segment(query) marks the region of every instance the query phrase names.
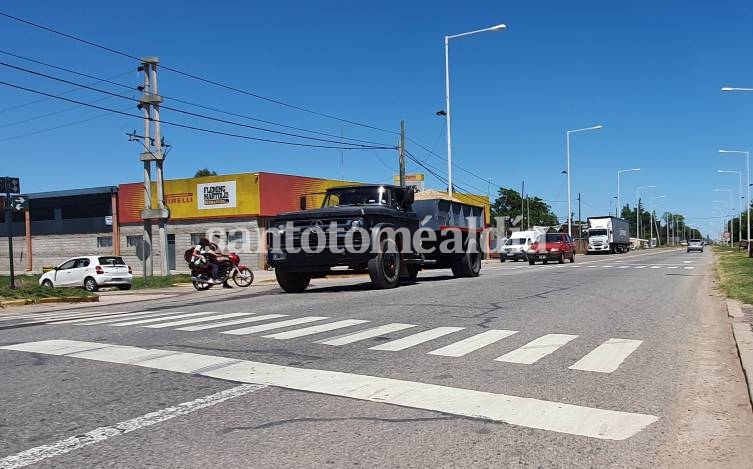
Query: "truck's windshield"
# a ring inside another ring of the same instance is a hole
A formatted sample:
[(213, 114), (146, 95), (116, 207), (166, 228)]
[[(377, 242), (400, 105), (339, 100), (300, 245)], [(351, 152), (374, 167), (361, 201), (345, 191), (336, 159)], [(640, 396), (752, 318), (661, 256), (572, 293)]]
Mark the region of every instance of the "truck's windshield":
[(389, 205), (391, 202), (389, 190), (382, 187), (365, 187), (361, 188), (331, 189), (327, 191), (322, 207), (330, 207), (354, 205)]
[(590, 229), (588, 233), (589, 236), (607, 236), (607, 230), (605, 229)]
[(506, 245), (522, 245), (526, 244), (527, 239), (523, 238), (511, 238), (507, 240)]

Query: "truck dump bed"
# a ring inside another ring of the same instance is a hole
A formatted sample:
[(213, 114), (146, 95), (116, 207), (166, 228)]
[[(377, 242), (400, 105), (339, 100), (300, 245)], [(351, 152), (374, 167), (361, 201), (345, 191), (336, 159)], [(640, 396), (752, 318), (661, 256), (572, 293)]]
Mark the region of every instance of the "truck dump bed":
[(454, 227), (464, 229), (474, 229), (483, 230), (485, 221), (483, 208), (444, 198), (430, 198), (432, 199), (415, 200), (412, 207), (420, 222), (423, 223), (427, 216), (431, 217), (421, 226), (438, 231), (446, 227)]

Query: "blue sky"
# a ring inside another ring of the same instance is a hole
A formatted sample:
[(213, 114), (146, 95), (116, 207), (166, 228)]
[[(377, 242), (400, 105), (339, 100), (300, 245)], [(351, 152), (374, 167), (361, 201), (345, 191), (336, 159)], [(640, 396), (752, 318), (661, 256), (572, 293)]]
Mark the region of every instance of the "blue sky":
[[(737, 177), (717, 174), (717, 169), (744, 170), (744, 157), (717, 155), (717, 148), (753, 150), (753, 93), (721, 93), (723, 85), (753, 87), (753, 7), (746, 1), (524, 2), (497, 1), (473, 2), (423, 1), (404, 2), (300, 1), (194, 2), (156, 2), (145, 25), (146, 13), (112, 2), (9, 0), (0, 10), (137, 56), (156, 55), (166, 65), (294, 105), (397, 132), (404, 118), (409, 136), (440, 155), (433, 156), (410, 141), (407, 149), (424, 161), (446, 172), (444, 120), (434, 114), (444, 107), (444, 36), (506, 23), (507, 31), (453, 39), (450, 46), (453, 161), (476, 176), (455, 169), (455, 183), (463, 190), (483, 193), (498, 186), (519, 188), (524, 179), (528, 193), (547, 199), (560, 218), (566, 218), (565, 131), (603, 123), (603, 130), (573, 135), (571, 153), (573, 199), (581, 192), (583, 218), (614, 210), (617, 170), (640, 166), (641, 172), (622, 174), (622, 201), (634, 205), (637, 185), (656, 185), (645, 197), (666, 195), (656, 201), (656, 210), (677, 209), (705, 232), (717, 234), (721, 222), (711, 217), (728, 208), (712, 201), (730, 198), (713, 188), (733, 188), (737, 197)], [(0, 152), (8, 175), (21, 177), (24, 192), (67, 189), (137, 181), (142, 177), (137, 144), (128, 141), (124, 133), (143, 129), (140, 121), (49, 99), (20, 107), (40, 97), (0, 85)], [(387, 183), (398, 168), (396, 151), (343, 151), (327, 149), (309, 149), (234, 139), (165, 126), (162, 133), (173, 146), (165, 167), (167, 178), (188, 177), (205, 165), (219, 173), (266, 171)], [(283, 124), (395, 146), (397, 135), (351, 125), (238, 94), (163, 70), (159, 73), (161, 94)], [(140, 82), (134, 61), (0, 17), (0, 50), (135, 86)], [(1, 80), (56, 94), (73, 87), (0, 67)], [(164, 111), (162, 119), (261, 137), (270, 135)], [(64, 96), (108, 107), (138, 112), (131, 103), (80, 89)], [(1, 54), (0, 61), (88, 84), (94, 82)], [(254, 125), (249, 121), (195, 109), (166, 99), (165, 104)], [(136, 96), (135, 92), (97, 83), (100, 88)], [(429, 176), (429, 185), (440, 189), (444, 184)], [(409, 162), (408, 171), (422, 170)]]

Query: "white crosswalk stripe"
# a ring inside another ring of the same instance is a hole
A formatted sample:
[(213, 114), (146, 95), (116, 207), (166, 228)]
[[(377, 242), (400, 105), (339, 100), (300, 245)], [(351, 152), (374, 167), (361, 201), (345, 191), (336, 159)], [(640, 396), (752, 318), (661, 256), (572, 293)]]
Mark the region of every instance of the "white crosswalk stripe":
[(226, 331), (221, 332), (222, 334), (237, 335), (246, 335), (264, 331), (282, 328), (318, 321), (329, 319), (329, 317), (309, 316), (310, 317), (305, 317), (277, 322)]
[(618, 269), (625, 269), (631, 267), (628, 265), (621, 265), (623, 266), (619, 266)]
[(687, 270), (691, 270), (695, 268), (692, 266), (685, 266), (684, 269)]
[(666, 268), (671, 269), (676, 269), (679, 267), (675, 266), (669, 266)]
[(281, 340), (301, 337), (320, 333), (370, 322), (371, 321), (363, 320), (347, 319), (349, 320), (342, 320), (331, 323), (307, 327), (290, 331), (285, 331), (263, 336), (266, 338), (280, 339)]
[(163, 323), (153, 324), (143, 326), (149, 328), (163, 328), (193, 324), (201, 322), (216, 321), (216, 320), (225, 319), (242, 316), (249, 316), (254, 313), (225, 313), (211, 316), (204, 316), (196, 318), (186, 319)]
[(497, 358), (495, 360), (509, 363), (532, 364), (544, 357), (552, 353), (577, 337), (577, 335), (559, 334), (547, 334), (528, 343), (519, 348)]
[(616, 370), (623, 362), (626, 358), (630, 355), (642, 344), (642, 340), (611, 338), (590, 352), (576, 363), (569, 367), (570, 369), (606, 373), (610, 373)]
[(203, 324), (178, 328), (175, 330), (184, 331), (198, 331), (218, 328), (254, 322), (259, 322), (271, 319), (274, 319), (288, 316), (284, 314), (269, 314), (267, 315), (262, 315), (227, 321), (217, 323)]
[(651, 269), (660, 269), (663, 267), (661, 266), (650, 266)]
[(79, 313), (59, 316), (53, 316), (41, 317), (35, 316), (18, 318), (21, 319), (28, 319), (23, 324), (50, 323), (58, 323), (62, 321), (66, 321), (80, 318), (103, 317), (109, 316), (116, 313), (90, 312), (77, 312)]
[(197, 312), (195, 313), (183, 313), (169, 316), (165, 316), (153, 318), (153, 317), (145, 319), (139, 319), (131, 321), (123, 322), (117, 322), (110, 325), (120, 327), (123, 326), (127, 326), (138, 325), (169, 320), (200, 316), (205, 315), (217, 314), (218, 313), (206, 312)]
[(89, 316), (81, 318), (62, 320), (54, 324), (73, 324), (84, 323), (97, 324), (111, 322), (116, 322), (125, 318), (130, 318), (141, 317), (160, 314), (172, 314), (167, 312), (141, 311), (143, 312), (128, 313), (122, 312), (103, 315)]
[(326, 345), (339, 346), (350, 344), (359, 341), (381, 336), (387, 334), (410, 328), (416, 327), (415, 325), (398, 323), (392, 323), (390, 324), (384, 325), (358, 332), (341, 336), (326, 339), (315, 342), (317, 343)]
[(519, 331), (503, 330), (489, 330), (446, 346), (439, 349), (428, 352), (428, 354), (435, 355), (453, 357), (460, 357), (489, 345), (517, 333)]
[(371, 350), (392, 351), (400, 351), (420, 344), (464, 329), (463, 327), (439, 327), (411, 335), (406, 337), (381, 344), (370, 348)]
[(644, 265), (637, 265), (633, 267), (636, 269), (643, 269), (647, 267)]

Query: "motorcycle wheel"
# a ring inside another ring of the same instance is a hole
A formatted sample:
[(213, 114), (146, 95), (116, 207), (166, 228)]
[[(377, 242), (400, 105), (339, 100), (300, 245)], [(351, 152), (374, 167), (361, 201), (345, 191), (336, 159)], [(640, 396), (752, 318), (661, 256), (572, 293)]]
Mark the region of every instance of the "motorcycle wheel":
[(254, 275), (252, 271), (247, 268), (239, 269), (235, 271), (232, 278), (235, 284), (240, 287), (247, 287), (251, 285), (254, 279)]
[(194, 287), (197, 291), (203, 291), (207, 290), (211, 288), (212, 284), (204, 282), (195, 281), (191, 281)]

